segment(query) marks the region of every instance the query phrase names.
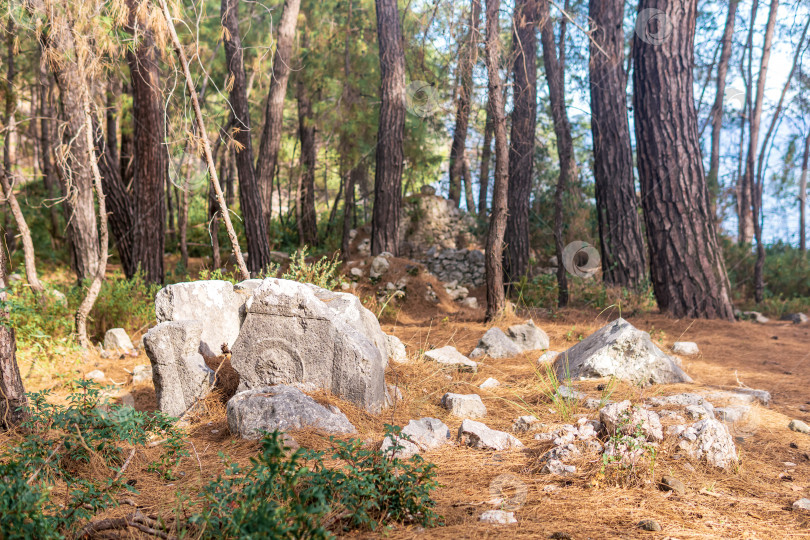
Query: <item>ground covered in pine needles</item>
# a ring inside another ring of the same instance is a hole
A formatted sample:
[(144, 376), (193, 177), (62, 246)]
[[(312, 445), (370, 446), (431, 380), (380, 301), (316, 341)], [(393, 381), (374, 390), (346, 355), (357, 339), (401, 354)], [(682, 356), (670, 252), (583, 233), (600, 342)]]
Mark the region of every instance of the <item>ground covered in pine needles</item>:
[[(441, 486), (433, 494), (445, 525), (427, 530), (416, 526), (400, 526), (374, 533), (393, 538), (541, 537), (574, 538), (741, 538), (810, 537), (810, 512), (793, 510), (792, 502), (810, 495), (810, 436), (788, 430), (790, 419), (810, 420), (810, 326), (779, 322), (765, 323), (676, 320), (651, 312), (622, 313), (634, 326), (649, 332), (661, 349), (669, 349), (675, 341), (697, 341), (701, 354), (683, 360), (683, 367), (695, 380), (694, 385), (662, 385), (643, 389), (623, 384), (599, 391), (599, 382), (573, 382), (574, 386), (592, 397), (634, 401), (702, 388), (732, 389), (742, 386), (770, 391), (774, 399), (769, 407), (757, 407), (751, 421), (734, 432), (741, 463), (733, 470), (723, 471), (676, 457), (676, 452), (664, 444), (652, 462), (633, 471), (606, 471), (599, 455), (584, 454), (575, 462), (577, 473), (567, 478), (541, 474), (539, 458), (551, 443), (532, 439), (535, 433), (517, 434), (526, 448), (496, 453), (451, 445), (424, 454), (424, 459), (435, 464)], [(443, 393), (479, 393), (489, 412), (481, 421), (491, 428), (510, 432), (516, 416), (533, 414), (550, 429), (581, 417), (598, 418), (598, 412), (575, 406), (561, 413), (547, 398), (549, 381), (536, 362), (541, 350), (502, 360), (484, 359), (475, 375), (442, 369), (422, 356), (425, 351), (450, 344), (467, 355), (490, 325), (483, 323), (483, 310), (460, 308), (446, 297), (438, 282), (422, 273), (410, 285), (405, 299), (387, 303), (375, 295), (371, 284), (357, 286), (356, 292), (383, 320), (383, 330), (399, 337), (406, 345), (411, 363), (390, 365), (385, 379), (400, 388), (404, 399), (379, 415), (372, 415), (328, 394), (316, 394), (315, 399), (337, 405), (358, 429), (359, 437), (369, 444), (380, 444), (387, 423), (402, 426), (412, 419), (435, 416), (447, 424), (454, 436), (461, 422), (438, 405)], [(127, 472), (137, 490), (122, 506), (99, 517), (125, 515), (136, 505), (146, 514), (171, 515), (178, 506), (178, 494), (192, 495), (223, 470), (221, 453), (244, 464), (257, 453), (258, 443), (234, 440), (228, 432), (224, 403), (236, 387), (232, 373), (197, 413), (186, 418), (190, 451), (175, 470), (177, 481), (164, 481), (146, 469), (159, 449), (147, 449), (134, 456)], [(67, 355), (37, 366), (27, 359), (21, 367), (28, 391), (54, 387), (56, 399), (69, 393), (65, 380), (101, 368), (117, 396), (131, 395), (138, 410), (154, 410), (155, 392), (149, 383), (133, 387), (130, 374), (135, 365), (149, 363), (145, 355), (105, 358), (92, 351)], [(530, 318), (549, 334), (552, 350), (564, 350), (620, 315), (616, 307), (599, 312), (586, 309), (516, 309), (493, 325), (503, 328)], [(504, 507), (515, 512), (518, 524), (499, 526), (479, 523), (482, 511)], [(325, 450), (332, 446), (328, 437), (314, 432), (290, 433), (301, 446)], [(658, 488), (660, 477), (669, 474), (681, 480), (687, 488), (683, 496)], [(662, 526), (662, 532), (644, 532), (636, 526), (641, 519), (654, 519)], [(428, 284), (438, 293), (439, 305), (425, 303), (423, 292)], [(488, 391), (477, 387), (490, 376), (502, 384)], [(393, 266), (392, 280), (405, 271), (405, 262)], [(475, 290), (480, 305), (484, 304), (483, 290)], [(136, 537), (141, 533), (129, 528), (126, 534)], [(353, 533), (367, 538), (372, 533)]]

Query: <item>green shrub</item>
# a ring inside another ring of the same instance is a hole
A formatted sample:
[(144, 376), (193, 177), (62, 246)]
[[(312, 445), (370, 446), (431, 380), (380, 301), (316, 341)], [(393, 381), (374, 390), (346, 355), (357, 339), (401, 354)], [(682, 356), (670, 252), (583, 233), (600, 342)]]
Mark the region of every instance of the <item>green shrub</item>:
[[(211, 538), (328, 538), (332, 529), (357, 529), (374, 530), (380, 525), (391, 522), (416, 522), (426, 526), (436, 525), (439, 520), (433, 509), (435, 504), (429, 495), (436, 486), (434, 466), (415, 456), (406, 461), (364, 447), (361, 441), (336, 442), (333, 457), (344, 464), (341, 468), (327, 469), (323, 463), (323, 453), (300, 449), (287, 456), (278, 431), (263, 437), (261, 451), (248, 468), (242, 468), (236, 464), (228, 466), (226, 473), (210, 483), (203, 491), (203, 511), (193, 516), (189, 522), (196, 527), (195, 536)], [(389, 427), (388, 434), (399, 434), (399, 429)]]
[[(128, 452), (145, 447), (152, 436), (166, 439), (164, 455), (149, 468), (165, 477), (171, 476), (171, 470), (186, 453), (180, 432), (172, 424), (172, 419), (161, 413), (142, 413), (129, 407), (107, 403), (94, 383), (85, 380), (77, 383), (81, 390), (68, 396), (68, 405), (49, 404), (47, 391), (29, 394), (28, 417), (20, 427), (24, 436), (0, 455), (0, 524), (0, 538), (58, 538), (75, 531), (78, 526), (106, 509), (117, 506), (116, 493), (136, 491), (127, 482), (124, 467)], [(52, 496), (56, 485), (65, 496), (58, 499)]]
[(331, 259), (325, 256), (312, 263), (306, 261), (308, 249), (306, 246), (299, 250), (291, 257), (289, 266), (287, 270), (281, 277), (287, 279), (305, 283), (310, 283), (325, 289), (332, 290), (339, 288), (342, 283), (342, 276), (340, 272), (341, 263), (336, 253)]

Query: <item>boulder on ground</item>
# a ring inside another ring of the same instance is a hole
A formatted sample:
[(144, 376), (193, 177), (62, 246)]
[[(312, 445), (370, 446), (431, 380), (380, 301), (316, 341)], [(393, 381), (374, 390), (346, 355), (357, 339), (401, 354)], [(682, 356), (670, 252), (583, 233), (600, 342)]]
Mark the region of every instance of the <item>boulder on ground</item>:
[(806, 498), (803, 498), (796, 501), (792, 505), (794, 509), (799, 510), (810, 510), (810, 499)]
[(798, 419), (794, 419), (789, 422), (788, 428), (793, 431), (805, 434), (810, 434), (810, 427), (806, 423)]
[(716, 419), (704, 419), (685, 429), (680, 433), (681, 440), (679, 446), (691, 457), (697, 459), (704, 459), (711, 465), (725, 469), (736, 463), (738, 459), (736, 449), (731, 435), (726, 425)]
[[(450, 442), (451, 435), (448, 427), (438, 419), (432, 418), (423, 418), (418, 420), (412, 420), (402, 429), (401, 434), (407, 436), (409, 440), (399, 436), (396, 443), (403, 448), (396, 452), (396, 457), (405, 458), (421, 452), (437, 448)], [(391, 435), (382, 440), (381, 450), (384, 454), (396, 444)]]
[(441, 406), (446, 409), (450, 410), (453, 415), (466, 418), (479, 418), (486, 415), (487, 410), (480, 397), (476, 394), (470, 394), (466, 395), (451, 393), (445, 393), (441, 400)]
[(635, 436), (639, 430), (649, 442), (658, 442), (663, 440), (663, 430), (658, 413), (634, 405), (628, 400), (608, 405), (600, 409), (600, 421), (607, 434), (611, 436), (616, 435)]
[(126, 331), (122, 328), (114, 328), (108, 330), (105, 334), (103, 345), (104, 349), (108, 350), (131, 351), (135, 349)]
[(438, 363), (443, 365), (456, 367), (461, 371), (476, 372), (478, 364), (460, 353), (452, 346), (448, 346), (443, 347), (426, 352), (425, 357)]
[(470, 358), (478, 358), (486, 355), (492, 358), (505, 358), (515, 356), (523, 350), (513, 341), (498, 327), (491, 327), (483, 336), (474, 350), (470, 353)]
[(686, 356), (690, 356), (699, 354), (699, 350), (698, 345), (694, 342), (679, 341), (674, 343), (672, 349), (673, 353)]
[(491, 429), (484, 424), (470, 419), (463, 420), (458, 432), (458, 438), (465, 445), (480, 449), (493, 450), (499, 451), (514, 448), (523, 447), (523, 444), (515, 437), (507, 433)]
[(478, 304), (477, 298), (473, 296), (469, 296), (460, 302), (461, 306), (471, 309), (478, 309), (479, 305)]
[(369, 274), (372, 279), (378, 279), (389, 270), (390, 264), (386, 257), (379, 255), (372, 259), (370, 267)]
[(639, 384), (664, 384), (686, 382), (692, 382), (691, 378), (679, 367), (672, 357), (668, 356), (653, 343), (648, 333), (637, 329), (624, 319), (619, 318), (596, 332), (558, 356), (554, 364), (554, 370), (560, 381), (570, 378), (592, 378), (613, 377)]
[(172, 416), (179, 416), (187, 410), (199, 399), (208, 394), (214, 382), (214, 372), (206, 365), (205, 360), (199, 352), (200, 337), (203, 331), (203, 323), (197, 320), (162, 322), (148, 331), (144, 337), (145, 351), (151, 362), (158, 407), (161, 411)]
[(549, 337), (543, 330), (536, 326), (533, 320), (528, 320), (523, 324), (510, 326), (508, 330), (508, 335), (513, 342), (523, 351), (548, 349), (549, 345)]
[(264, 432), (284, 431), (311, 428), (334, 434), (348, 434), (357, 432), (354, 427), (343, 413), (334, 407), (330, 408), (325, 407), (293, 386), (279, 385), (251, 389), (236, 394), (227, 402), (227, 415), (228, 427), (232, 434), (248, 439), (260, 439)]
[(390, 361), (397, 363), (407, 363), (409, 360), (405, 346), (398, 337), (391, 335), (385, 335), (389, 362)]
[(786, 314), (781, 317), (780, 320), (785, 321), (789, 321), (795, 324), (800, 324), (807, 323), (809, 319), (808, 316), (803, 313), (794, 313), (790, 314)]
[(147, 382), (152, 383), (153, 377), (153, 370), (151, 365), (136, 365), (132, 371), (132, 384), (135, 385), (141, 384)]
[(240, 374), (240, 390), (244, 390), (281, 384), (302, 383), (329, 391), (372, 412), (377, 412), (385, 405), (384, 356), (388, 340), (382, 332), (372, 338), (360, 332), (357, 328), (367, 328), (368, 318), (348, 296), (357, 300), (354, 296), (326, 291), (313, 286), (287, 280), (267, 278), (254, 292), (245, 305), (247, 314), (238, 338), (232, 348), (231, 366)]
[(158, 322), (197, 320), (202, 323), (202, 333), (198, 345), (200, 353), (209, 358), (222, 354), (222, 344), (232, 348), (239, 334), (241, 323), (244, 317), (244, 305), (249, 293), (245, 289), (235, 293), (233, 283), (221, 280), (208, 280), (173, 284), (163, 288), (157, 294), (155, 300), (155, 311)]
[(538, 358), (537, 363), (542, 364), (552, 362), (560, 355), (560, 351), (547, 350)]

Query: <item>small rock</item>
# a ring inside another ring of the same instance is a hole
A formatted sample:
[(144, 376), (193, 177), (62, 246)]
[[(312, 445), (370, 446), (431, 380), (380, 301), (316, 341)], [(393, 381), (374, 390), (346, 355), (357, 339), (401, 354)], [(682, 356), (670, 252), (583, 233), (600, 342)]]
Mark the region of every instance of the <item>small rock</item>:
[(801, 498), (803, 499), (798, 500), (793, 503), (793, 508), (797, 510), (810, 510), (810, 499), (806, 498)]
[(691, 419), (696, 420), (700, 420), (708, 418), (714, 418), (713, 411), (698, 405), (690, 405), (685, 408), (686, 415)]
[(810, 427), (805, 422), (795, 419), (789, 423), (788, 428), (794, 431), (805, 434), (810, 434)]
[(470, 419), (464, 419), (458, 431), (458, 438), (465, 445), (480, 449), (493, 450), (498, 451), (523, 447), (523, 444), (515, 437), (507, 433), (491, 429), (484, 424)]
[(478, 304), (477, 298), (473, 296), (468, 296), (468, 297), (461, 301), (460, 304), (464, 307), (471, 309), (478, 309), (479, 305)]
[(352, 267), (350, 271), (350, 275), (355, 278), (362, 278), (364, 275), (363, 269), (358, 267)]
[(559, 531), (552, 533), (549, 538), (552, 540), (572, 540), (572, 536), (568, 533)]
[(682, 440), (678, 446), (687, 452), (694, 459), (704, 459), (711, 465), (725, 469), (736, 463), (738, 459), (733, 439), (727, 427), (717, 419), (705, 419), (683, 430), (680, 434)]
[(137, 365), (133, 368), (132, 375), (132, 384), (135, 385), (141, 384), (147, 382), (151, 383), (153, 378), (153, 371), (151, 365)]
[(530, 415), (526, 415), (517, 418), (513, 424), (512, 430), (516, 432), (524, 432), (536, 430), (545, 427), (536, 417)]
[(657, 532), (662, 531), (661, 525), (656, 521), (652, 519), (644, 519), (637, 524), (638, 528), (646, 531)]
[(517, 523), (513, 512), (509, 512), (501, 510), (488, 510), (481, 514), (479, 521), (487, 523), (504, 525), (505, 524)]
[(714, 410), (715, 416), (724, 422), (732, 424), (740, 421), (749, 415), (751, 411), (751, 407), (746, 405), (732, 405), (730, 406), (717, 408)]
[(447, 393), (442, 397), (441, 406), (446, 409), (450, 410), (453, 415), (466, 418), (480, 418), (485, 416), (487, 411), (479, 395), (473, 394), (466, 395), (450, 393)]
[(448, 345), (444, 347), (426, 352), (424, 356), (440, 364), (457, 367), (461, 371), (476, 372), (478, 364), (460, 353), (453, 347)]
[(746, 311), (742, 313), (742, 318), (761, 324), (769, 323), (770, 319), (764, 316), (760, 312), (754, 311)]
[(487, 389), (494, 388), (500, 386), (500, 382), (496, 379), (492, 378), (489, 378), (478, 386), (482, 389)]
[(541, 364), (554, 361), (561, 352), (549, 350), (545, 352), (538, 358), (537, 363)]
[(385, 404), (386, 408), (390, 408), (403, 399), (403, 395), (399, 387), (392, 384), (387, 384), (386, 389)]
[(409, 360), (405, 346), (400, 339), (395, 336), (386, 334), (387, 347), (389, 361), (397, 363), (407, 363)]
[(369, 276), (373, 279), (378, 279), (390, 269), (390, 264), (386, 257), (379, 255), (372, 260), (370, 267)]
[(99, 382), (105, 380), (105, 375), (103, 371), (99, 370), (92, 370), (86, 374), (84, 378), (88, 380), (91, 380)]
[(629, 400), (621, 402), (605, 406), (600, 411), (600, 420), (608, 434), (612, 435), (618, 433), (625, 435), (634, 436), (638, 428), (649, 441), (663, 441), (663, 429), (658, 415), (653, 411), (647, 410), (637, 406), (633, 406)]
[(794, 313), (792, 314), (786, 314), (781, 317), (780, 320), (785, 321), (789, 321), (795, 324), (801, 324), (809, 322), (808, 316), (803, 313)]
[(68, 307), (68, 301), (66, 295), (60, 291), (54, 289), (50, 289), (45, 292), (49, 295), (56, 304), (66, 308)]
[(559, 476), (567, 476), (576, 472), (576, 467), (572, 465), (566, 465), (561, 461), (557, 459), (550, 459), (543, 467), (541, 470), (541, 474), (551, 474)]
[(21, 282), (23, 279), (22, 275), (18, 273), (12, 273), (8, 275), (8, 281), (13, 283), (14, 282)]
[(565, 385), (560, 385), (556, 392), (556, 396), (562, 399), (572, 401), (578, 401), (583, 399), (588, 396), (583, 393), (575, 390), (570, 387)]
[(684, 495), (686, 491), (686, 487), (684, 483), (677, 479), (672, 476), (667, 475), (662, 477), (660, 484), (661, 489), (668, 491), (672, 491), (679, 495)]
[(695, 355), (699, 354), (699, 348), (695, 342), (674, 342), (672, 349), (673, 353), (688, 356)]
[(508, 334), (511, 339), (523, 351), (548, 349), (549, 345), (549, 340), (548, 335), (534, 324), (533, 320), (527, 320), (524, 324), (511, 326), (508, 330)]
[(107, 330), (105, 334), (103, 345), (106, 350), (133, 351), (134, 347), (126, 331), (122, 328), (115, 328)]
[[(451, 435), (447, 426), (439, 420), (434, 418), (423, 418), (418, 420), (411, 420), (401, 431), (402, 435), (408, 436), (410, 440), (400, 438), (396, 443), (403, 448), (397, 452), (397, 457), (404, 458), (428, 450), (436, 448), (449, 443)], [(382, 453), (394, 446), (394, 442), (390, 435), (383, 440), (381, 448)]]
[(470, 353), (470, 358), (477, 358), (486, 355), (492, 358), (506, 358), (516, 356), (521, 352), (521, 348), (504, 333), (503, 331), (496, 327), (492, 327), (483, 336), (474, 350)]
[(762, 405), (769, 406), (771, 399), (771, 393), (765, 390), (745, 388), (736, 388), (732, 390), (720, 390), (709, 393), (705, 397), (710, 400), (715, 401), (722, 401), (740, 404), (750, 404), (759, 401)]

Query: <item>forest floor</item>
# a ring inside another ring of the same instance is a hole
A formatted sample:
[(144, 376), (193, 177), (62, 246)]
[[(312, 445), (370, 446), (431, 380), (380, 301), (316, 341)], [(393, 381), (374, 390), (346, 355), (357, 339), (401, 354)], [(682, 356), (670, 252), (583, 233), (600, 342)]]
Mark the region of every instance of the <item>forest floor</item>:
[[(768, 390), (774, 397), (769, 407), (756, 407), (755, 422), (735, 435), (741, 464), (726, 472), (679, 458), (673, 448), (661, 447), (652, 469), (637, 470), (631, 479), (601, 474), (602, 462), (598, 455), (584, 455), (575, 463), (578, 472), (566, 478), (541, 474), (539, 458), (551, 443), (533, 439), (533, 433), (517, 434), (526, 448), (501, 452), (482, 451), (451, 444), (422, 456), (437, 466), (439, 487), (433, 494), (445, 525), (430, 529), (403, 525), (380, 533), (390, 538), (546, 537), (565, 532), (572, 538), (810, 538), (810, 512), (793, 510), (792, 502), (810, 495), (810, 436), (790, 431), (787, 423), (794, 417), (810, 423), (810, 326), (779, 322), (764, 324), (674, 319), (655, 313), (623, 314), (635, 327), (648, 331), (661, 349), (668, 350), (675, 341), (694, 341), (700, 346), (700, 355), (683, 358), (683, 367), (696, 381), (691, 385), (660, 385), (644, 389), (620, 383), (609, 399), (639, 401), (648, 397), (702, 389), (747, 387)], [(461, 309), (440, 291), (438, 305), (428, 305), (420, 288), (439, 285), (433, 277), (413, 278), (405, 300), (388, 306), (373, 306), (384, 311), (383, 330), (399, 337), (406, 345), (411, 362), (389, 365), (385, 382), (399, 386), (404, 399), (377, 416), (327, 395), (313, 396), (320, 401), (337, 404), (358, 429), (360, 438), (374, 445), (382, 441), (385, 424), (405, 425), (411, 419), (434, 416), (447, 424), (454, 435), (461, 422), (438, 405), (444, 392), (479, 393), (489, 412), (482, 421), (492, 428), (509, 432), (516, 417), (532, 413), (551, 429), (581, 417), (598, 418), (598, 412), (581, 408), (565, 419), (549, 404), (537, 365), (541, 350), (501, 360), (484, 359), (476, 374), (442, 370), (422, 356), (425, 351), (450, 344), (467, 355), (491, 324), (485, 324), (483, 309)], [(257, 451), (257, 443), (232, 439), (228, 429), (223, 407), (233, 385), (206, 399), (204, 410), (188, 419), (189, 443), (194, 451), (179, 464), (180, 480), (166, 483), (145, 469), (154, 455), (137, 455), (127, 471), (139, 493), (132, 498), (144, 512), (169, 515), (177, 506), (177, 492), (192, 494), (223, 470), (219, 452), (244, 463)], [(99, 368), (115, 386), (116, 395), (132, 394), (138, 410), (155, 410), (155, 394), (150, 382), (133, 388), (130, 374), (134, 365), (150, 363), (144, 353), (105, 359), (93, 350), (80, 359), (68, 356), (47, 366), (20, 365), (28, 391), (57, 386), (56, 397), (68, 392), (57, 384), (71, 370), (78, 376)], [(550, 349), (563, 351), (620, 315), (617, 310), (562, 309), (552, 312), (545, 310), (518, 310), (493, 324), (503, 328), (530, 318), (550, 336)], [(498, 507), (489, 502), (500, 495), (492, 481), (504, 474), (527, 495), (515, 504), (516, 525), (497, 526), (478, 522), (481, 512)], [(329, 437), (313, 432), (291, 433), (301, 446), (328, 450)], [(684, 495), (659, 490), (657, 483), (665, 473), (677, 477), (688, 487)], [(574, 387), (592, 397), (600, 397), (596, 382), (573, 382)], [(662, 532), (645, 532), (636, 527), (641, 519), (654, 519), (662, 526)], [(502, 384), (488, 391), (477, 387), (490, 376)], [(357, 294), (367, 300), (372, 296), (371, 285), (358, 287)], [(483, 306), (484, 290), (471, 291)], [(108, 512), (108, 516), (130, 512), (126, 507)], [(393, 272), (402, 271), (402, 265), (394, 265)]]

